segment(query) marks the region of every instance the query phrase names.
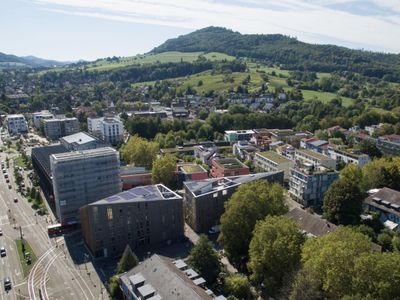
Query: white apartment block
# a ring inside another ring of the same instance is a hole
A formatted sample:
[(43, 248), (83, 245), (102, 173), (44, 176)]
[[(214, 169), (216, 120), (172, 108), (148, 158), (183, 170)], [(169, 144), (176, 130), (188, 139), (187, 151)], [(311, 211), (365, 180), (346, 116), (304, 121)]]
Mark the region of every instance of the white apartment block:
[(336, 170), (336, 160), (332, 158), (319, 153), (312, 150), (306, 149), (296, 149), (295, 154), (295, 160), (300, 162), (304, 164), (310, 164), (314, 166), (314, 167), (318, 167), (320, 166), (334, 170)]
[(32, 120), (33, 126), (37, 129), (39, 129), (41, 124), (43, 120), (49, 119), (53, 119), (54, 117), (52, 113), (51, 114), (48, 110), (44, 110), (42, 111), (33, 113), (32, 116)]
[(117, 117), (104, 117), (102, 118), (88, 118), (87, 120), (88, 128), (88, 132), (100, 138), (104, 141), (110, 144), (116, 144), (123, 140), (123, 124), (121, 120)]
[(101, 137), (102, 122), (104, 118), (100, 117), (102, 118), (87, 118), (87, 120), (88, 132), (98, 137)]
[(362, 167), (367, 163), (370, 161), (370, 157), (366, 154), (359, 153), (355, 152), (349, 152), (337, 149), (330, 148), (329, 147), (328, 152), (331, 158), (336, 160), (338, 162), (342, 162), (346, 164), (351, 163), (355, 164), (361, 167)]
[(7, 125), (9, 133), (11, 134), (26, 133), (28, 130), (27, 121), (26, 123), (25, 117), (21, 114), (14, 114), (12, 115), (8, 115), (7, 118)]
[(255, 154), (254, 160), (255, 166), (266, 172), (284, 171), (284, 179), (287, 180), (290, 174), (290, 169), (294, 167), (295, 162), (273, 151), (269, 151), (265, 152), (259, 152)]

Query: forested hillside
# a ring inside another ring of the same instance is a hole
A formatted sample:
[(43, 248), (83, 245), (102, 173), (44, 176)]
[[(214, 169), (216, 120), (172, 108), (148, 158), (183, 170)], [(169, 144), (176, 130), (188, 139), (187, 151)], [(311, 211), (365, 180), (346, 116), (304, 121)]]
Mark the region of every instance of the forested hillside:
[(205, 51), (210, 51), (220, 52), (235, 56), (253, 58), (266, 61), (270, 63), (280, 64), (284, 69), (316, 71), (320, 72), (347, 71), (356, 72), (369, 77), (375, 77), (390, 81), (400, 82), (400, 54), (388, 54), (357, 50), (331, 45), (315, 45), (302, 42), (294, 38), (278, 34), (265, 35), (251, 34), (241, 34), (224, 28), (216, 27), (208, 27), (180, 37), (169, 40), (151, 51), (155, 53), (159, 53), (167, 51), (180, 51), (184, 52)]

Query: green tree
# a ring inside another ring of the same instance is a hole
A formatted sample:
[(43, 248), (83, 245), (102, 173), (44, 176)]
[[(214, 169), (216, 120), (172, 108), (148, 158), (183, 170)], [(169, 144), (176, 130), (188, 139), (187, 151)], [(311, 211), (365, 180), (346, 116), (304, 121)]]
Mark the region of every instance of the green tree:
[(306, 240), (302, 250), (302, 268), (296, 277), (293, 290), (291, 295), (291, 299), (301, 299), (299, 295), (303, 293), (302, 289), (306, 288), (310, 288), (311, 297), (308, 299), (318, 299), (313, 296), (320, 294), (320, 298), (339, 299), (349, 293), (352, 289), (352, 279), (355, 274), (354, 268), (356, 258), (362, 254), (371, 252), (372, 243), (368, 237), (349, 228), (343, 227), (339, 227), (336, 231), (319, 238), (311, 238)]
[(174, 188), (176, 184), (176, 178), (175, 174), (176, 166), (176, 157), (169, 154), (167, 154), (159, 158), (154, 161), (152, 169), (152, 180), (153, 184), (161, 183), (171, 188)]
[(121, 155), (124, 161), (128, 163), (132, 163), (136, 166), (141, 167), (146, 167), (147, 169), (151, 169), (154, 160), (159, 152), (159, 145), (155, 142), (151, 142), (139, 137), (135, 135), (130, 138), (127, 144), (122, 147), (121, 151)]
[(278, 184), (271, 184), (265, 181), (255, 181), (240, 186), (225, 205), (225, 211), (221, 218), (221, 231), (218, 239), (222, 244), (227, 255), (232, 262), (237, 263), (241, 263), (243, 259), (247, 259), (249, 246), (252, 236), (253, 230), (257, 221), (263, 219), (269, 215), (281, 215), (287, 212), (287, 208), (284, 199), (284, 189)]
[(368, 155), (372, 158), (378, 158), (382, 157), (382, 153), (381, 152), (377, 147), (375, 143), (371, 140), (364, 140), (360, 142), (358, 146), (359, 146), (360, 151)]
[(114, 299), (120, 299), (121, 289), (120, 291), (119, 284), (119, 277), (117, 276), (112, 276), (109, 281), (108, 286), (108, 290), (113, 300)]
[(212, 244), (208, 239), (206, 235), (200, 235), (198, 243), (191, 250), (188, 258), (188, 262), (190, 266), (194, 268), (207, 282), (212, 284), (215, 283), (218, 276), (220, 272), (221, 268), (218, 255), (216, 251), (214, 251)]
[(238, 299), (249, 300), (249, 299), (253, 299), (251, 292), (251, 287), (248, 279), (246, 276), (239, 274), (231, 274), (233, 275), (229, 275), (224, 278), (224, 283), (223, 288), (225, 295), (230, 296), (232, 296)]
[(375, 252), (373, 253), (363, 253), (360, 257), (356, 259), (354, 269), (352, 282), (353, 284), (353, 294), (362, 296), (363, 298), (388, 300), (395, 299), (399, 299), (400, 293), (400, 253), (379, 253)]
[(129, 245), (127, 245), (119, 262), (118, 261), (117, 270), (117, 274), (120, 274), (128, 271), (138, 265), (139, 261), (136, 255), (134, 254)]
[(362, 209), (363, 194), (357, 184), (348, 180), (341, 179), (335, 182), (330, 186), (325, 194), (323, 208), (324, 216), (330, 221), (336, 224), (341, 224), (345, 225), (354, 224), (358, 224), (360, 220), (360, 216)]
[(284, 277), (289, 274), (299, 265), (301, 254), (301, 248), (306, 238), (296, 223), (287, 217), (281, 216), (269, 216), (263, 221), (257, 222), (253, 233), (253, 237), (250, 244), (249, 253), (249, 259), (248, 268), (252, 273), (251, 278), (258, 282), (262, 282), (269, 291), (276, 292), (282, 285)]

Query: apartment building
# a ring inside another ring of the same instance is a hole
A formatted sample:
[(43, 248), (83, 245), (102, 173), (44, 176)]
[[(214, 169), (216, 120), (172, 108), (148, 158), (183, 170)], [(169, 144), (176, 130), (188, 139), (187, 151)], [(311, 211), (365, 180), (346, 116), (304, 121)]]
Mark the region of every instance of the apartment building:
[(269, 172), (283, 171), (285, 180), (289, 179), (290, 169), (294, 167), (295, 163), (294, 161), (288, 158), (281, 155), (274, 151), (267, 151), (265, 152), (260, 152), (255, 154), (254, 161), (256, 167), (264, 171)]
[(332, 159), (336, 160), (337, 163), (341, 163), (347, 164), (352, 163), (362, 167), (367, 163), (370, 161), (370, 157), (366, 154), (364, 154), (359, 151), (355, 150), (351, 150), (347, 151), (333, 148), (329, 146), (328, 151), (329, 155)]
[(316, 167), (311, 164), (299, 164), (290, 170), (289, 187), (289, 194), (294, 200), (306, 207), (312, 207), (319, 211), (323, 204), (323, 198), (325, 193), (331, 184), (339, 178), (339, 173), (330, 169), (320, 166)]
[(334, 159), (330, 157), (309, 149), (296, 149), (295, 152), (295, 160), (305, 164), (310, 164), (316, 167), (322, 166), (330, 169), (335, 170), (336, 168), (336, 159)]
[(161, 184), (138, 187), (119, 193), (110, 196), (86, 205), (80, 209), (81, 222), (84, 239), (87, 246), (95, 257), (113, 257), (121, 255), (128, 244), (132, 249), (142, 250), (154, 246), (167, 245), (182, 238), (184, 233), (184, 227), (182, 205), (182, 197)]
[(208, 177), (208, 172), (200, 165), (192, 163), (187, 163), (183, 164), (179, 164), (177, 167), (176, 173), (177, 177), (177, 184), (178, 188), (182, 188), (183, 184), (184, 181), (199, 180), (207, 179)]
[(69, 151), (77, 151), (94, 149), (104, 147), (108, 145), (97, 138), (85, 132), (79, 132), (77, 133), (60, 138), (60, 143)]
[(377, 138), (375, 141), (378, 148), (383, 154), (398, 156), (400, 155), (400, 142), (399, 138), (392, 138), (396, 136), (397, 135), (388, 135)]
[(255, 145), (247, 141), (239, 141), (233, 145), (232, 150), (233, 154), (240, 157), (240, 158), (250, 160), (250, 161), (253, 160), (256, 151), (257, 152), (258, 150), (256, 146), (255, 148)]
[(57, 216), (60, 223), (66, 223), (79, 220), (79, 208), (83, 206), (120, 192), (121, 190), (119, 159), (118, 152), (111, 148), (99, 148), (97, 149), (87, 150), (54, 154), (50, 155), (50, 164), (52, 183), (54, 191), (55, 204)]
[(102, 117), (100, 118), (88, 118), (87, 121), (88, 128), (88, 132), (100, 138), (107, 143), (114, 145), (123, 140), (123, 124), (119, 117)]
[(254, 130), (226, 130), (224, 136), (224, 140), (227, 141), (231, 142), (244, 141), (244, 140), (249, 141), (252, 137), (254, 133)]
[(145, 260), (140, 264), (120, 276), (120, 288), (122, 292), (124, 300), (135, 300), (139, 299), (160, 300), (181, 300), (185, 299), (196, 300), (221, 300), (227, 298), (216, 298), (212, 291), (205, 287), (205, 280), (198, 275), (194, 270), (190, 269), (184, 261), (180, 260), (172, 262), (169, 258), (154, 254)]
[(211, 175), (212, 177), (216, 178), (221, 177), (234, 176), (241, 175), (245, 175), (249, 174), (249, 168), (236, 158), (215, 158), (212, 160)]
[(24, 116), (21, 114), (10, 114), (12, 115), (7, 115), (7, 127), (10, 134), (15, 134), (26, 133), (28, 130), (28, 126)]
[(50, 111), (46, 110), (41, 110), (43, 111), (33, 113), (32, 116), (32, 121), (33, 125), (36, 129), (40, 129), (41, 125), (43, 120), (50, 119), (54, 118), (54, 116)]
[(102, 128), (101, 129), (101, 139), (107, 143), (112, 144), (110, 145), (115, 145), (122, 141), (123, 139), (123, 125), (122, 121), (118, 118), (116, 117), (112, 117), (114, 118), (107, 117), (102, 120), (101, 124)]
[(79, 122), (77, 118), (73, 117), (74, 118), (65, 118), (47, 119), (43, 120), (44, 131), (46, 138), (47, 138), (51, 140), (56, 140), (60, 138), (61, 137), (74, 134), (79, 132)]
[(381, 221), (386, 225), (392, 229), (399, 230), (400, 220), (400, 192), (389, 188), (385, 187), (370, 195), (365, 199), (363, 205), (365, 209), (369, 211), (378, 213)]
[(120, 168), (120, 176), (122, 184), (122, 190), (128, 190), (138, 186), (141, 186), (150, 185), (152, 181), (152, 176), (151, 171), (147, 170), (143, 167), (137, 167), (129, 165)]
[(270, 172), (247, 175), (228, 177), (191, 181), (184, 182), (184, 202), (185, 220), (194, 231), (198, 233), (207, 232), (213, 226), (220, 224), (220, 218), (224, 211), (224, 203), (227, 201), (240, 185), (257, 180), (265, 180), (269, 182), (275, 182), (283, 184), (283, 171), (277, 172)]

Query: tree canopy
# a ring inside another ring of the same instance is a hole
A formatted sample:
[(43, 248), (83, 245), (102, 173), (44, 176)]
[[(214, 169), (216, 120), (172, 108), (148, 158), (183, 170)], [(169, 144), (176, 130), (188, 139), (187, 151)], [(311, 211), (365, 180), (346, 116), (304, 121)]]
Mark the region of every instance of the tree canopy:
[(131, 269), (138, 265), (139, 261), (136, 255), (134, 254), (129, 245), (127, 245), (119, 262), (118, 261), (117, 270), (117, 274), (120, 274), (130, 270)]
[(219, 258), (217, 252), (213, 248), (212, 243), (208, 239), (206, 235), (200, 235), (198, 243), (194, 246), (190, 252), (188, 259), (188, 263), (195, 270), (209, 283), (215, 283), (221, 269)]
[(323, 209), (324, 215), (331, 223), (347, 225), (359, 223), (362, 210), (363, 194), (357, 183), (345, 179), (341, 179), (331, 184), (324, 196), (324, 200)]
[(256, 181), (241, 185), (231, 198), (225, 205), (225, 211), (221, 218), (221, 231), (218, 239), (222, 244), (226, 253), (230, 260), (236, 263), (242, 262), (242, 259), (247, 259), (249, 245), (252, 237), (252, 233), (257, 220), (262, 220), (268, 215), (279, 215), (284, 214), (287, 210), (284, 200), (284, 189), (278, 184), (271, 184), (265, 181)]
[(147, 169), (151, 169), (154, 160), (159, 152), (159, 145), (155, 142), (149, 141), (136, 135), (130, 137), (128, 143), (124, 145), (121, 151), (121, 155), (124, 161), (128, 163), (132, 163), (136, 166), (141, 167), (146, 167)]
[(167, 154), (159, 158), (154, 161), (152, 171), (152, 180), (153, 184), (161, 183), (171, 188), (174, 188), (176, 181), (175, 171), (176, 169), (176, 157), (169, 154)]
[(275, 292), (281, 287), (284, 277), (296, 269), (300, 262), (301, 250), (305, 237), (296, 223), (287, 217), (281, 216), (268, 216), (265, 220), (257, 222), (253, 233), (253, 237), (250, 244), (248, 268), (252, 273), (251, 278), (258, 282), (262, 282), (269, 292)]
[(291, 299), (301, 299), (300, 296), (306, 292), (308, 299), (318, 299), (319, 297), (333, 299), (339, 299), (349, 293), (353, 289), (352, 282), (354, 273), (356, 259), (361, 255), (370, 253), (372, 244), (368, 237), (349, 228), (344, 227), (340, 227), (334, 232), (319, 238), (311, 238), (306, 241), (303, 247), (302, 254), (302, 268), (296, 277), (291, 297)]

